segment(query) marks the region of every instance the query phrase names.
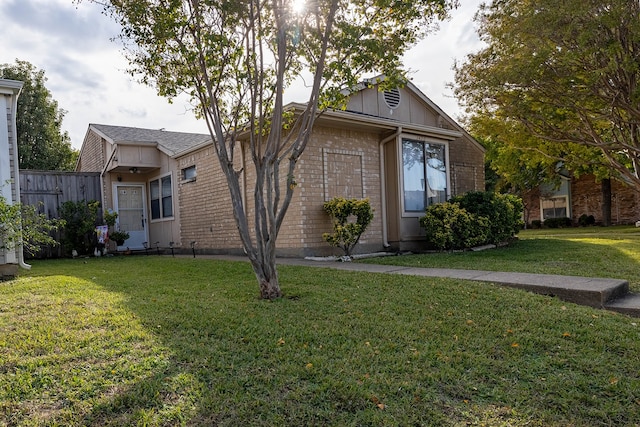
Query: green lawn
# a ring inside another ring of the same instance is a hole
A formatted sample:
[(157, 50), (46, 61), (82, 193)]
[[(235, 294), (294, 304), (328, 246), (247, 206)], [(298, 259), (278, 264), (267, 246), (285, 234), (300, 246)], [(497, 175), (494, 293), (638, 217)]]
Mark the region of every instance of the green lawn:
[(534, 230), (524, 230), (519, 235), (519, 239), (508, 247), (477, 252), (436, 253), (372, 259), (362, 262), (398, 265), (498, 271), (506, 271), (616, 278), (628, 280), (633, 291), (640, 292), (640, 228), (626, 226), (624, 227), (596, 227)]
[[(275, 302), (259, 301), (257, 285), (248, 264), (188, 258), (134, 256), (33, 262), (33, 269), (14, 281), (0, 283), (0, 426), (130, 426), (219, 425), (362, 426), (457, 425), (554, 426), (640, 425), (640, 319), (571, 304), (517, 290), (465, 281), (350, 272), (288, 266), (279, 268), (285, 298)], [(537, 241), (547, 251), (559, 244), (596, 249), (596, 253), (633, 251), (634, 230), (620, 230), (620, 240), (585, 242), (572, 236), (538, 239), (527, 232), (512, 252), (519, 264), (527, 265), (525, 245)], [(508, 250), (493, 251), (494, 265), (507, 262)], [(441, 261), (466, 258), (466, 254), (437, 254)], [(492, 256), (488, 250), (475, 268), (485, 268)], [(560, 262), (571, 265), (568, 252)], [(541, 265), (551, 261), (537, 254)]]

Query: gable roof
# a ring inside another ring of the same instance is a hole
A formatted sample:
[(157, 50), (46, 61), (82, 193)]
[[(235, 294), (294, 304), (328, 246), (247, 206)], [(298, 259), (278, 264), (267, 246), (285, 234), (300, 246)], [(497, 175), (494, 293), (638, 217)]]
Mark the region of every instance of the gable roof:
[(211, 142), (211, 136), (208, 134), (166, 131), (161, 129), (148, 129), (132, 127), (118, 126), (98, 124), (90, 124), (90, 128), (103, 137), (114, 143), (123, 144), (138, 144), (143, 143), (152, 144), (156, 144), (159, 149), (170, 156), (174, 156), (179, 153), (194, 147)]
[[(90, 124), (89, 128), (111, 142), (118, 144), (152, 144), (170, 157), (177, 157), (212, 143), (211, 135), (206, 134), (166, 131), (162, 129), (150, 129), (99, 124)], [(404, 123), (393, 118), (386, 118), (349, 110), (345, 111), (331, 110), (324, 113), (324, 117), (334, 116), (350, 123), (359, 123), (365, 126), (396, 128), (400, 125), (408, 129), (418, 130), (424, 132), (431, 132), (447, 139), (453, 139), (464, 135), (477, 148), (482, 152), (486, 151), (465, 129), (448, 115), (430, 99), (415, 85), (407, 80), (405, 88), (413, 93), (426, 105), (433, 110), (453, 128), (449, 130), (439, 127), (426, 126), (409, 123)], [(364, 81), (351, 92), (355, 93), (367, 89), (379, 83), (385, 76), (379, 76)], [(303, 110), (306, 104), (291, 103), (284, 107)]]

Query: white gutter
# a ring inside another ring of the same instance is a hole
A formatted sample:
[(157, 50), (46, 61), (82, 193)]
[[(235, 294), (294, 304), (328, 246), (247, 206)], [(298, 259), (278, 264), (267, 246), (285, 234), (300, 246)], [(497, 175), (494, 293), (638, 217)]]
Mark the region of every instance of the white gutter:
[[(17, 109), (18, 97), (21, 91), (21, 87), (15, 94), (11, 108), (12, 125), (13, 135), (13, 151), (15, 156), (14, 161), (15, 190), (16, 196), (16, 202), (20, 203), (20, 192), (19, 169), (19, 162), (17, 140)], [(20, 267), (27, 270), (31, 269), (31, 265), (25, 263), (24, 258), (24, 248), (22, 242), (18, 246), (18, 262)]]
[(386, 204), (386, 179), (385, 174), (384, 151), (384, 146), (392, 140), (396, 139), (403, 132), (402, 126), (398, 126), (395, 133), (381, 140), (379, 144), (380, 173), (381, 181), (381, 204), (382, 226), (383, 247), (386, 249), (390, 247), (388, 240), (387, 211)]

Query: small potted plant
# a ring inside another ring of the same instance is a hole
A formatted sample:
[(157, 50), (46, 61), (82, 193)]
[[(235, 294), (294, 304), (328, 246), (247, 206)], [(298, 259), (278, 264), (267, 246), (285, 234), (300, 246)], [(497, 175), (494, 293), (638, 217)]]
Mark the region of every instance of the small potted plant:
[(130, 236), (128, 232), (119, 230), (118, 230), (111, 232), (109, 235), (109, 239), (116, 242), (118, 246), (122, 246), (124, 243)]

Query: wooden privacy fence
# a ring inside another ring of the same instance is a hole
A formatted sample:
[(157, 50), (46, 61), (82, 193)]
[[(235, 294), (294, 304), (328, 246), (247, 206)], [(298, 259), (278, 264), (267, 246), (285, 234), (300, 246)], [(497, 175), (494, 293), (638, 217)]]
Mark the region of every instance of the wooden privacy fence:
[[(101, 201), (100, 172), (72, 172), (20, 170), (20, 202), (24, 205), (31, 205), (36, 206), (39, 212), (46, 214), (48, 218), (59, 218), (59, 208), (64, 202), (71, 201), (75, 202), (83, 200), (87, 201), (94, 200)], [(63, 257), (63, 248), (59, 245), (55, 247), (44, 248), (37, 257)], [(60, 232), (57, 232), (53, 237), (60, 242)]]

